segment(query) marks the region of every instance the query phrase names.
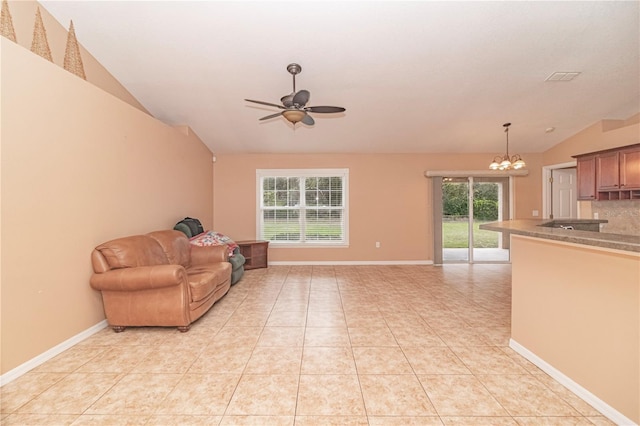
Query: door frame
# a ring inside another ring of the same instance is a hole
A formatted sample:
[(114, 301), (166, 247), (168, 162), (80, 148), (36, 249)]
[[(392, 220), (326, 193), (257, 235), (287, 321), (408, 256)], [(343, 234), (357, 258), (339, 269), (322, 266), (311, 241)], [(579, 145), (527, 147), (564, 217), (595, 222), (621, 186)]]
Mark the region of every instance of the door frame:
[[(575, 160), (568, 162), (555, 164), (542, 167), (542, 219), (549, 219), (551, 215), (551, 208), (552, 186), (551, 182), (552, 170), (566, 168), (577, 167), (577, 161)], [(580, 218), (580, 212), (576, 205), (577, 218)]]

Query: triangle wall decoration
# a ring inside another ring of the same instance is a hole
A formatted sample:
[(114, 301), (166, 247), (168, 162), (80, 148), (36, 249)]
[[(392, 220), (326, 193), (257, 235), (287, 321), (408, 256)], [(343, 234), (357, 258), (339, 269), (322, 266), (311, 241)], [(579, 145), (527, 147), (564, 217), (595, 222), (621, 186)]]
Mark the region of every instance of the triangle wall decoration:
[(73, 21), (70, 21), (70, 25), (68, 34), (63, 66), (65, 70), (70, 72), (85, 80), (87, 79), (84, 71), (83, 64), (80, 52), (79, 44), (78, 44), (74, 28)]
[(35, 21), (34, 26), (32, 43), (31, 47), (31, 51), (48, 60), (53, 63), (53, 61), (46, 34), (46, 30), (43, 23), (41, 13), (39, 7), (37, 9)]
[(0, 14), (0, 29), (1, 35), (15, 42), (16, 42), (16, 36), (11, 15), (9, 10), (9, 6), (7, 0), (2, 0), (2, 6)]

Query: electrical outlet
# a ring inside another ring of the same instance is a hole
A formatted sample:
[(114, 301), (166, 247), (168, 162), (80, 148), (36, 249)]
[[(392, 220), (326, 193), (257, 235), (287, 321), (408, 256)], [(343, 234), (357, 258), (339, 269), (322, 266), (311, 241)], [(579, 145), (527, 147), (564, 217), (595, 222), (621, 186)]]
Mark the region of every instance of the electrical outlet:
[(533, 210), (532, 212), (532, 216), (534, 217), (538, 217), (539, 215), (539, 211), (537, 210)]
[(593, 215), (594, 219), (599, 219), (599, 214), (596, 212), (594, 212)]
[(380, 242), (376, 242), (375, 245), (376, 248), (380, 248)]

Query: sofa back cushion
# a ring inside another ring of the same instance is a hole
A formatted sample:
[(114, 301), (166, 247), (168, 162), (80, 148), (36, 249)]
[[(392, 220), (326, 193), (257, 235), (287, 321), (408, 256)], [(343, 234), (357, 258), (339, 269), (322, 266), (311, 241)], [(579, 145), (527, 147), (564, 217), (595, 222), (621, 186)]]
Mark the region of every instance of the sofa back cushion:
[[(168, 264), (169, 261), (164, 251), (158, 242), (152, 238), (142, 235), (138, 235), (112, 240), (97, 246), (94, 253), (97, 258), (98, 251), (106, 263), (97, 261), (103, 259), (94, 259), (93, 263), (95, 272), (99, 273), (111, 269)], [(104, 267), (108, 265), (108, 269)]]
[(188, 239), (184, 233), (176, 230), (165, 230), (152, 232), (146, 235), (157, 241), (162, 248), (170, 264), (182, 265), (187, 269), (191, 264), (191, 246)]

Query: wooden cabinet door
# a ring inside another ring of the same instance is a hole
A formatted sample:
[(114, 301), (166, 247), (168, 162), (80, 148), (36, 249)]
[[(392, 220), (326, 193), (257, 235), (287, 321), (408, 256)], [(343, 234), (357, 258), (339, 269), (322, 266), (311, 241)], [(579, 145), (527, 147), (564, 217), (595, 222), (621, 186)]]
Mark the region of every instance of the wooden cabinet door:
[(577, 158), (577, 196), (578, 200), (594, 200), (596, 197), (596, 160), (595, 156), (589, 156), (585, 157)]
[(640, 189), (640, 146), (636, 146), (636, 147), (623, 150), (620, 153), (620, 188), (625, 190)]
[(600, 154), (596, 157), (596, 164), (597, 170), (596, 174), (597, 180), (597, 190), (600, 191), (614, 190), (619, 189), (620, 180), (619, 179), (619, 151)]

